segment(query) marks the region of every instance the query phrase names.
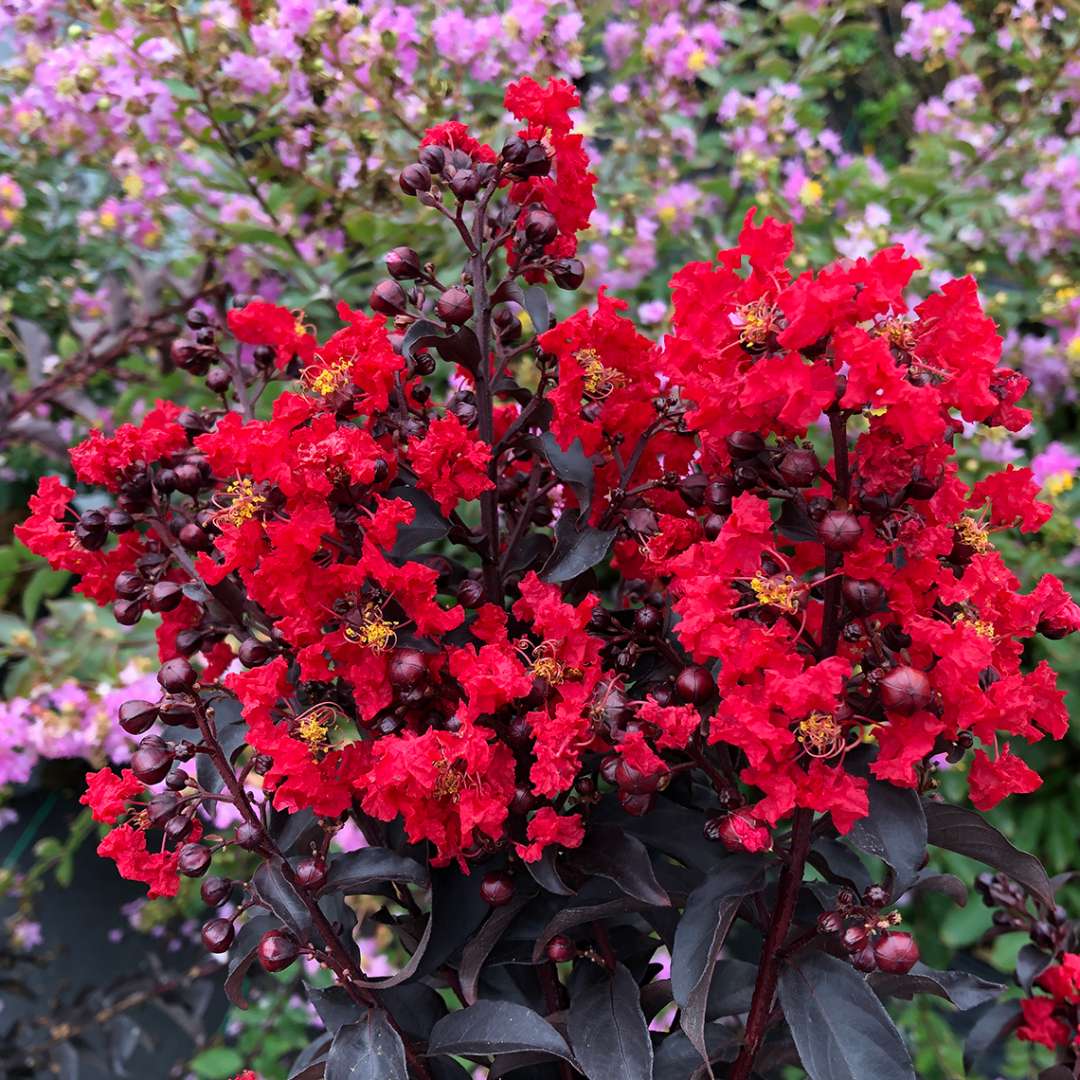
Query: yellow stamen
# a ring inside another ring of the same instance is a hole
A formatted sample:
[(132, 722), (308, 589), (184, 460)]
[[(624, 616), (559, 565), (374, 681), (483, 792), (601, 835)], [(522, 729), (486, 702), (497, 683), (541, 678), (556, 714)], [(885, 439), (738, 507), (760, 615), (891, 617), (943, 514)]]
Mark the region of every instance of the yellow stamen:
[(587, 348), (578, 351), (573, 355), (584, 371), (584, 392), (586, 396), (595, 399), (602, 399), (607, 397), (618, 387), (625, 385), (625, 378), (618, 370), (606, 367), (602, 363), (595, 349)]
[(986, 551), (992, 546), (988, 531), (971, 517), (963, 516), (955, 526), (957, 532), (962, 542), (976, 552), (981, 553)]
[(353, 359), (347, 359), (321, 368), (313, 366), (305, 369), (302, 374), (302, 380), (306, 388), (326, 398), (351, 384)]
[(214, 524), (220, 527), (223, 523), (238, 526), (254, 517), (259, 509), (266, 501), (265, 497), (255, 493), (253, 480), (246, 478), (242, 478), (230, 483), (225, 493), (233, 500), (229, 505), (221, 508), (214, 516)]
[(394, 646), (397, 640), (396, 629), (398, 625), (387, 621), (378, 605), (370, 604), (362, 611), (360, 626), (347, 626), (344, 631), (344, 636), (350, 641), (367, 647), (376, 653), (381, 653)]
[(759, 604), (774, 607), (789, 613), (796, 613), (799, 609), (798, 585), (794, 577), (788, 574), (783, 577), (770, 577), (760, 572), (750, 581), (750, 586)]
[(954, 618), (954, 625), (961, 625), (966, 626), (972, 630), (978, 635), (990, 639), (996, 638), (996, 629), (993, 623), (982, 619), (970, 617), (962, 613), (958, 613)]
[(815, 712), (799, 723), (797, 738), (811, 756), (820, 757), (831, 757), (840, 751), (844, 744), (842, 729), (832, 715)]
[(880, 336), (885, 337), (889, 345), (903, 351), (911, 351), (915, 344), (915, 336), (911, 323), (898, 318), (891, 318), (878, 325), (875, 332)]
[(445, 759), (440, 759), (432, 762), (439, 773), (433, 788), (433, 794), (436, 799), (448, 799), (453, 802), (457, 801), (465, 778), (462, 772), (451, 762)]
[(777, 310), (765, 297), (738, 308), (736, 321), (740, 328), (739, 340), (745, 347), (760, 347), (766, 344), (770, 336), (777, 328)]

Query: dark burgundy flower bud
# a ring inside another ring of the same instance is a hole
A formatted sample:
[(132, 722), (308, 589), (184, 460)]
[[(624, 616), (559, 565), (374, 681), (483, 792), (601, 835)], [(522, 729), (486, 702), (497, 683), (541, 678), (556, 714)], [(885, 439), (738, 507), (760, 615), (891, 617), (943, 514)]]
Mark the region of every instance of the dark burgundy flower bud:
[(186, 843), (179, 851), (177, 865), (179, 872), (190, 877), (199, 877), (206, 873), (210, 866), (212, 859), (209, 849), (198, 843)]
[(106, 520), (107, 526), (110, 531), (119, 534), (129, 531), (134, 527), (134, 520), (129, 512), (123, 509), (115, 508), (108, 512)]
[(804, 488), (812, 484), (818, 473), (820, 466), (817, 456), (811, 448), (792, 448), (784, 454), (779, 463), (778, 470), (785, 483), (794, 488)]
[(875, 908), (882, 908), (888, 903), (889, 895), (885, 888), (878, 884), (871, 884), (863, 891), (863, 901), (867, 906)]
[(374, 287), (369, 297), (369, 305), (374, 312), (387, 316), (392, 316), (404, 313), (407, 303), (407, 297), (404, 289), (398, 282), (391, 280), (382, 280)]
[(1064, 614), (1058, 614), (1045, 617), (1038, 622), (1036, 630), (1039, 634), (1051, 640), (1061, 640), (1076, 631), (1073, 621)]
[(169, 581), (162, 581), (154, 585), (150, 593), (149, 602), (150, 610), (156, 613), (168, 612), (176, 608), (183, 598), (182, 589), (179, 584)]
[(651, 636), (663, 629), (664, 619), (662, 613), (655, 608), (648, 606), (638, 609), (634, 617), (634, 629), (641, 634)]
[(197, 682), (197, 674), (191, 664), (185, 658), (177, 657), (165, 662), (158, 673), (157, 679), (161, 686), (170, 693), (180, 693), (190, 690)]
[(765, 448), (765, 441), (759, 433), (751, 431), (736, 431), (726, 437), (727, 448), (733, 460), (749, 460), (759, 455)]
[(89, 524), (84, 520), (80, 520), (76, 525), (73, 531), (76, 538), (82, 547), (89, 551), (96, 551), (101, 549), (105, 544), (108, 538), (108, 530), (104, 521)]
[(843, 598), (852, 612), (862, 615), (871, 613), (880, 609), (884, 600), (884, 589), (877, 581), (869, 579), (865, 580), (846, 577), (843, 580), (842, 590)]
[(326, 861), (318, 857), (309, 857), (303, 859), (297, 864), (295, 873), (298, 883), (303, 887), (310, 890), (318, 890), (326, 882), (328, 871)]
[(857, 545), (862, 535), (862, 528), (857, 517), (848, 511), (832, 510), (826, 513), (818, 525), (819, 540), (827, 550), (841, 552), (850, 550)]
[(558, 234), (558, 222), (554, 215), (542, 208), (533, 208), (525, 215), (524, 228), (525, 236), (528, 242), (533, 245), (544, 247), (554, 241)]
[(474, 199), (480, 190), (481, 184), (481, 177), (474, 169), (458, 169), (449, 180), (449, 187), (458, 200), (463, 201)]
[(634, 794), (649, 794), (656, 791), (660, 784), (662, 773), (643, 773), (624, 758), (620, 757), (614, 772), (614, 781), (620, 790)]
[(180, 802), (174, 792), (158, 792), (152, 796), (147, 806), (148, 820), (153, 828), (160, 828), (176, 814)]
[(114, 603), (112, 608), (114, 618), (120, 625), (129, 626), (136, 625), (143, 613), (143, 604), (137, 600), (119, 600)]
[(524, 162), (529, 150), (529, 145), (523, 138), (515, 135), (506, 140), (501, 152), (501, 157), (507, 162), (514, 165), (518, 165)]
[(209, 325), (209, 319), (205, 312), (197, 308), (192, 308), (186, 313), (185, 320), (188, 327), (193, 330), (199, 330)]
[(445, 151), (441, 146), (430, 145), (421, 148), (418, 155), (420, 164), (427, 168), (431, 174), (438, 174), (442, 172), (445, 166)]
[(702, 473), (692, 473), (678, 480), (678, 492), (685, 503), (691, 507), (699, 507), (704, 504), (707, 489), (709, 485), (708, 478)]
[(233, 883), (230, 879), (217, 876), (208, 876), (203, 881), (200, 888), (200, 894), (204, 902), (211, 907), (218, 907), (227, 900), (232, 891)]
[(276, 351), (272, 346), (264, 345), (259, 345), (254, 348), (253, 353), (253, 358), (257, 366), (264, 369), (272, 367), (276, 360)]
[(232, 945), (235, 935), (233, 923), (230, 919), (222, 918), (215, 918), (205, 923), (202, 928), (201, 935), (204, 947), (211, 953), (222, 953), (228, 950)]
[(486, 874), (480, 884), (480, 895), (485, 902), (494, 907), (502, 906), (510, 902), (514, 894), (514, 884), (512, 876), (504, 871), (497, 871)]
[(245, 821), (238, 825), (235, 832), (235, 837), (237, 844), (246, 850), (254, 850), (259, 847), (263, 840), (263, 830), (256, 824)]
[(160, 719), (165, 723), (170, 725), (187, 727), (193, 729), (198, 727), (197, 723), (194, 706), (191, 700), (184, 697), (168, 697), (159, 704), (158, 709)]
[(888, 672), (879, 682), (879, 690), (882, 703), (887, 710), (905, 715), (909, 715), (926, 708), (932, 700), (932, 689), (928, 678), (925, 673), (907, 665), (900, 665)]
[(869, 934), (865, 926), (861, 925), (855, 925), (844, 930), (842, 937), (842, 942), (844, 946), (849, 952), (854, 953), (859, 951), (865, 947), (869, 940)]
[(224, 395), (229, 391), (232, 385), (232, 374), (224, 367), (219, 366), (211, 369), (206, 375), (205, 382), (208, 389), (215, 394)]
[(148, 730), (157, 718), (157, 706), (148, 701), (137, 699), (133, 699), (123, 703), (119, 710), (119, 722), (124, 731), (133, 735), (139, 735)]
[(456, 286), (448, 289), (441, 294), (436, 304), (436, 311), (440, 318), (451, 325), (461, 325), (473, 316), (473, 304), (472, 299), (467, 290), (461, 287)]
[(180, 465), (175, 469), (177, 490), (185, 494), (192, 495), (196, 494), (203, 485), (204, 479), (199, 467), (190, 461)]
[(256, 667), (264, 663), (272, 656), (274, 651), (270, 645), (255, 638), (247, 638), (239, 645), (238, 656), (241, 663), (248, 668)]
[(414, 196), (421, 192), (427, 192), (431, 186), (431, 174), (427, 166), (417, 163), (406, 166), (399, 175), (399, 186), (406, 195)]
[(920, 954), (917, 944), (910, 934), (903, 932), (891, 932), (881, 936), (874, 945), (874, 954), (878, 968), (882, 971), (891, 974), (906, 974), (919, 960)]
[(846, 911), (853, 907), (856, 903), (858, 898), (854, 892), (848, 888), (842, 888), (837, 895), (837, 906), (839, 910)]
[(564, 935), (557, 935), (547, 944), (547, 954), (549, 959), (556, 963), (571, 962), (578, 954), (577, 947), (571, 939)]
[(157, 474), (154, 481), (155, 486), (163, 493), (167, 494), (176, 490), (176, 477), (175, 470), (168, 468), (163, 468)]
[(426, 678), (428, 671), (424, 654), (415, 648), (399, 648), (395, 652), (389, 666), (389, 679), (392, 685), (398, 687), (414, 687)]
[(418, 278), (422, 272), (421, 260), (416, 251), (407, 246), (399, 246), (388, 252), (385, 258), (385, 264), (388, 272), (396, 281)]
[(206, 531), (198, 525), (192, 522), (182, 526), (179, 535), (180, 542), (186, 550), (194, 552), (205, 552), (210, 550), (213, 545)]
[(718, 514), (710, 514), (703, 523), (703, 531), (706, 539), (711, 540), (717, 539), (721, 534), (726, 518)]
[(485, 592), (483, 583), (477, 579), (467, 578), (458, 585), (456, 592), (457, 600), (466, 608), (474, 608), (479, 606), (484, 602)]
[(183, 791), (190, 784), (190, 778), (187, 772), (174, 766), (165, 777), (165, 783), (168, 789), (175, 792)]
[(1051, 951), (1056, 951), (1056, 932), (1049, 922), (1040, 920), (1034, 923), (1031, 929), (1030, 934), (1032, 941), (1037, 947)]
[(817, 929), (820, 934), (831, 935), (839, 933), (843, 928), (843, 920), (839, 913), (834, 911), (828, 911), (821, 914), (817, 920)]
[(551, 160), (547, 148), (539, 141), (533, 141), (528, 144), (524, 159), (515, 167), (515, 174), (524, 177), (542, 177), (549, 174), (551, 167)]
[(176, 843), (186, 838), (191, 832), (193, 828), (193, 819), (189, 816), (177, 814), (164, 823), (164, 831), (166, 838), (170, 843)]
[(162, 745), (147, 745), (145, 741), (132, 755), (131, 768), (136, 778), (142, 783), (149, 785), (156, 784), (165, 778), (172, 764), (173, 754)]
[(859, 950), (853, 953), (851, 957), (852, 966), (857, 970), (863, 973), (868, 973), (872, 972), (877, 968), (877, 964), (874, 946), (868, 943)]
[(620, 789), (618, 793), (618, 800), (623, 811), (632, 816), (644, 816), (652, 810), (656, 803), (656, 793), (636, 793)]
[(699, 665), (691, 665), (686, 667), (680, 672), (675, 681), (675, 693), (682, 701), (697, 705), (704, 704), (712, 695), (715, 691), (716, 686), (715, 681), (707, 669)]
[(551, 266), (551, 274), (556, 286), (564, 290), (571, 291), (580, 287), (583, 282), (585, 274), (584, 265), (580, 259), (575, 258), (559, 259)]
[(282, 930), (270, 930), (263, 934), (258, 947), (258, 956), (260, 963), (265, 970), (272, 973), (286, 969), (295, 961), (299, 953), (299, 946), (295, 939), (289, 934)]
[(735, 492), (733, 486), (724, 481), (713, 481), (708, 484), (705, 493), (705, 502), (715, 513), (726, 514), (730, 512)]

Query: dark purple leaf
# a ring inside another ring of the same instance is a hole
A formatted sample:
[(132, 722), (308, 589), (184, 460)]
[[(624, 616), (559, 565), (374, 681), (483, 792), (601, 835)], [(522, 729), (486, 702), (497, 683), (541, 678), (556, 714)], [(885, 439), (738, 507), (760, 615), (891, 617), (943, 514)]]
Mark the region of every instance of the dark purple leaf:
[(414, 506), (415, 514), (412, 522), (399, 525), (391, 557), (402, 562), (422, 545), (442, 539), (449, 531), (449, 524), (442, 515), (438, 506), (428, 494), (418, 488), (404, 485), (396, 485), (387, 492), (388, 497), (402, 499)]
[(256, 871), (252, 879), (252, 885), (257, 895), (278, 918), (302, 941), (306, 940), (311, 927), (311, 912), (295, 888), (286, 878), (278, 865), (266, 862), (262, 864)]
[(785, 501), (777, 522), (778, 530), (785, 538), (800, 542), (816, 542), (820, 540), (817, 524), (810, 518), (804, 498), (800, 495)]
[(894, 870), (896, 878), (895, 896), (901, 894), (914, 879), (926, 856), (927, 836), (927, 821), (920, 801), (915, 792), (870, 778), (868, 787), (869, 815), (857, 821), (847, 835), (847, 840), (857, 848), (882, 860)]
[(706, 1021), (747, 1012), (750, 1007), (758, 971), (758, 965), (735, 959), (723, 959), (716, 964), (706, 1004)]
[(966, 972), (954, 971), (936, 971), (918, 962), (906, 975), (877, 972), (869, 977), (870, 985), (881, 997), (896, 997), (910, 1001), (915, 994), (928, 993), (946, 999), (962, 1011), (975, 1008), (997, 998), (1005, 988), (1002, 984), (987, 981)]
[(443, 334), (443, 330), (439, 325), (427, 320), (419, 319), (412, 323), (404, 336), (401, 347), (401, 353), (406, 362), (414, 360), (414, 350), (421, 347), (425, 347), (436, 343)]
[(963, 1060), (965, 1071), (970, 1074), (978, 1060), (995, 1044), (1004, 1038), (1020, 1025), (1022, 1017), (1018, 1001), (1010, 1001), (992, 1005), (980, 1016), (969, 1033), (965, 1042)]
[(372, 848), (368, 847), (336, 857), (331, 864), (323, 892), (341, 892), (349, 895), (361, 893), (374, 884), (385, 881), (413, 884), (422, 887), (428, 886), (428, 873), (426, 868), (414, 860), (383, 848)]
[(588, 571), (604, 559), (618, 530), (600, 530), (588, 525), (578, 528), (576, 515), (572, 512), (565, 511), (556, 529), (556, 543), (555, 550), (544, 565), (541, 576), (544, 581), (556, 583), (571, 581)]
[(248, 1004), (242, 993), (243, 980), (247, 972), (256, 959), (258, 944), (263, 934), (279, 925), (278, 920), (268, 915), (254, 917), (241, 927), (229, 952), (229, 959), (224, 987), (226, 995), (231, 1003), (242, 1009), (246, 1009)]
[(927, 801), (924, 805), (928, 826), (928, 843), (967, 856), (1003, 872), (1025, 888), (1049, 908), (1054, 908), (1053, 892), (1045, 870), (1035, 857), (1014, 847), (1001, 833), (978, 813), (945, 803)]
[(549, 330), (552, 324), (551, 309), (547, 293), (545, 289), (539, 285), (532, 285), (524, 290), (523, 304), (530, 317), (537, 335), (541, 335)]
[(572, 490), (578, 499), (581, 519), (587, 519), (592, 499), (594, 480), (594, 467), (590, 458), (586, 456), (580, 439), (574, 439), (567, 450), (562, 449), (553, 434), (547, 432), (539, 437), (533, 437), (527, 440), (528, 445), (546, 460), (559, 479)]
[(590, 875), (602, 876), (616, 884), (622, 892), (646, 903), (662, 907), (670, 907), (670, 899), (657, 880), (647, 849), (641, 841), (614, 826), (601, 825), (592, 830), (581, 848), (568, 854), (567, 863)]
[(1017, 957), (1016, 966), (1016, 977), (1019, 985), (1029, 994), (1034, 982), (1053, 962), (1053, 957), (1046, 954), (1030, 943), (1022, 947)]
[(477, 989), (483, 966), (491, 952), (521, 910), (536, 894), (537, 889), (528, 890), (519, 888), (509, 903), (493, 909), (481, 927), (463, 948), (458, 971), (462, 994), (466, 1004), (473, 1004), (477, 999)]
[(904, 1041), (866, 980), (847, 962), (817, 951), (806, 950), (781, 969), (779, 980), (779, 1000), (796, 1045), (802, 1065), (812, 1080), (915, 1080), (915, 1074)]
[[(682, 1032), (675, 1031), (664, 1039), (655, 1055), (653, 1080), (698, 1080), (706, 1075), (707, 1068), (699, 1052)], [(740, 1036), (729, 1027), (708, 1023), (705, 1028), (705, 1039), (710, 1063), (732, 1061), (736, 1058), (740, 1044)]]
[(594, 982), (571, 998), (567, 1027), (571, 1048), (580, 1068), (590, 1080), (652, 1080), (653, 1050), (648, 1028), (641, 1006), (639, 988), (627, 969), (619, 964), (611, 976), (605, 972)]
[(482, 1000), (462, 1010), (452, 1012), (438, 1022), (432, 1030), (428, 1050), (429, 1055), (495, 1055), (525, 1051), (541, 1052), (573, 1062), (569, 1047), (555, 1028), (536, 1012), (524, 1006), (505, 1001)]
[(382, 1010), (371, 1009), (360, 1020), (342, 1027), (335, 1035), (326, 1061), (325, 1080), (409, 1080), (404, 1049), (401, 1039)]
[(964, 882), (954, 875), (946, 873), (939, 874), (923, 872), (909, 888), (908, 893), (928, 891), (938, 892), (947, 896), (951, 899), (960, 907), (965, 907), (968, 900), (968, 890)]
[(676, 930), (671, 962), (671, 979), (674, 999), (681, 1009), (680, 1025), (703, 1059), (708, 1056), (705, 1038), (705, 1020), (709, 990), (720, 950), (743, 898), (761, 888), (764, 880), (764, 859), (737, 855), (726, 858), (711, 871), (705, 882), (691, 893), (687, 900), (685, 910)]

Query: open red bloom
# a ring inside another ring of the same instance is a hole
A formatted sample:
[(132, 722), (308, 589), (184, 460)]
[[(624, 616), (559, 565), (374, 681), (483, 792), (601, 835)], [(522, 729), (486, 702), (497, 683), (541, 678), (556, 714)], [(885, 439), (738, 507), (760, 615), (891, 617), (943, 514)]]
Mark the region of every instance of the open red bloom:
[(87, 788), (80, 798), (79, 802), (90, 807), (95, 821), (110, 824), (114, 824), (120, 815), (126, 811), (128, 802), (145, 790), (144, 786), (134, 775), (130, 769), (124, 769), (119, 776), (108, 767), (85, 775)]

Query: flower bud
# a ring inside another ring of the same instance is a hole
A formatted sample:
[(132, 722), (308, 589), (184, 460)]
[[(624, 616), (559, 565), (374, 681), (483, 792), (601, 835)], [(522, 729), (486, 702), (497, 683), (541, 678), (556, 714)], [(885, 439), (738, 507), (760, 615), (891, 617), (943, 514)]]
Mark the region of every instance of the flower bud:
[(132, 771), (137, 779), (142, 783), (149, 785), (156, 784), (165, 778), (172, 764), (173, 756), (163, 745), (148, 745), (144, 742), (134, 753), (131, 760)]
[(136, 600), (119, 600), (114, 602), (112, 610), (115, 619), (120, 625), (131, 626), (137, 623), (143, 613), (143, 606), (141, 602)]
[(427, 168), (431, 174), (439, 174), (444, 170), (446, 160), (444, 148), (434, 145), (430, 145), (421, 148), (418, 155), (420, 164)]
[(765, 442), (761, 435), (753, 431), (735, 431), (726, 437), (726, 445), (733, 460), (750, 460), (759, 455), (765, 448)]
[(856, 614), (864, 615), (879, 610), (884, 600), (884, 590), (878, 582), (870, 579), (866, 580), (844, 577), (842, 588), (842, 595), (849, 609)]
[(263, 831), (258, 825), (245, 821), (236, 827), (235, 838), (238, 845), (246, 850), (255, 850), (263, 841)]
[(494, 907), (502, 906), (510, 902), (514, 894), (514, 884), (512, 876), (504, 871), (497, 871), (486, 874), (481, 882), (480, 889), (481, 898), (487, 903)]
[(843, 933), (842, 938), (842, 942), (845, 948), (851, 953), (855, 953), (863, 949), (869, 941), (869, 934), (865, 926), (861, 925), (857, 925), (846, 928)]
[(474, 608), (479, 606), (484, 602), (485, 592), (483, 583), (476, 579), (467, 578), (461, 582), (456, 591), (457, 600), (466, 608)]
[(389, 682), (396, 687), (413, 687), (425, 679), (427, 675), (427, 667), (424, 654), (413, 648), (399, 648), (395, 652), (389, 666)]
[(578, 954), (577, 948), (573, 941), (565, 935), (557, 935), (547, 944), (547, 954), (549, 959), (556, 963), (568, 962), (574, 959)]
[(456, 286), (448, 289), (440, 296), (436, 304), (436, 311), (440, 318), (451, 325), (462, 325), (473, 315), (473, 303), (471, 297), (466, 289)]
[(449, 187), (459, 201), (467, 201), (475, 198), (481, 188), (481, 177), (476, 171), (467, 168), (457, 170), (449, 181)]
[(905, 715), (909, 715), (926, 708), (932, 699), (932, 689), (928, 678), (925, 673), (907, 665), (901, 665), (894, 668), (883, 677), (878, 684), (882, 703), (886, 710)]
[(165, 662), (158, 673), (157, 679), (160, 685), (169, 693), (181, 693), (189, 690), (197, 683), (197, 675), (191, 664), (185, 658), (177, 657)]
[(289, 934), (282, 930), (270, 930), (263, 934), (258, 946), (258, 956), (261, 966), (267, 971), (272, 973), (286, 969), (295, 961), (299, 953), (299, 948), (295, 939)]
[(226, 951), (231, 947), (235, 935), (233, 923), (230, 919), (222, 918), (215, 918), (205, 923), (202, 928), (201, 936), (204, 947), (211, 953), (221, 953)]
[(571, 291), (580, 287), (584, 279), (584, 264), (577, 258), (558, 259), (551, 267), (551, 274), (556, 286), (564, 290)]
[(148, 730), (153, 724), (157, 718), (157, 707), (149, 701), (138, 699), (133, 699), (121, 704), (119, 711), (119, 723), (124, 731), (133, 735), (138, 735)]
[(310, 890), (318, 890), (326, 881), (328, 873), (327, 864), (322, 858), (316, 857), (303, 858), (297, 865), (295, 873), (299, 884), (303, 887)]
[(419, 254), (408, 246), (399, 246), (388, 252), (385, 258), (385, 263), (388, 273), (396, 280), (414, 279), (420, 276), (422, 269)]
[(255, 638), (247, 638), (239, 645), (238, 656), (241, 663), (248, 668), (256, 667), (267, 661), (273, 653), (271, 646)]
[(860, 972), (867, 973), (873, 972), (877, 967), (877, 963), (875, 949), (873, 945), (868, 943), (859, 950), (852, 954), (851, 961), (853, 967)]
[(515, 135), (506, 140), (501, 152), (501, 157), (507, 162), (514, 165), (524, 162), (529, 150), (529, 145), (523, 138)]
[(817, 929), (820, 934), (831, 935), (839, 933), (843, 927), (843, 919), (836, 911), (828, 911), (822, 913), (817, 920)]
[(707, 669), (699, 665), (691, 665), (686, 667), (680, 672), (675, 681), (675, 692), (679, 699), (687, 703), (698, 705), (704, 704), (714, 693), (716, 686), (715, 681)]
[(786, 484), (794, 488), (804, 488), (812, 484), (818, 473), (820, 466), (817, 456), (810, 447), (789, 449), (783, 456), (778, 465), (778, 471)]
[(873, 949), (877, 967), (882, 971), (891, 974), (906, 974), (918, 961), (920, 957), (918, 946), (910, 934), (903, 932), (893, 932), (882, 935), (876, 942)]
[(161, 581), (154, 585), (150, 593), (149, 600), (150, 610), (156, 613), (168, 612), (176, 608), (183, 598), (182, 587), (176, 583), (169, 581)]
[(399, 175), (399, 186), (406, 195), (414, 196), (421, 192), (427, 192), (431, 186), (431, 175), (429, 170), (425, 165), (417, 163), (406, 166)]
[(369, 296), (369, 304), (373, 311), (384, 316), (393, 316), (404, 312), (408, 301), (404, 290), (400, 284), (392, 280), (383, 280), (376, 285)]
[(181, 528), (178, 538), (185, 549), (194, 552), (205, 552), (210, 550), (213, 545), (206, 531), (193, 522), (185, 525)]
[(212, 859), (209, 849), (198, 843), (187, 843), (179, 851), (177, 866), (179, 872), (190, 877), (197, 877), (203, 875), (209, 869)]
[(218, 876), (208, 876), (203, 881), (200, 888), (200, 894), (204, 902), (211, 907), (218, 907), (228, 898), (232, 890), (233, 884), (231, 880)]
[(842, 552), (850, 550), (858, 544), (862, 535), (862, 528), (857, 517), (848, 511), (832, 510), (826, 513), (818, 525), (818, 539), (828, 551)]
[(558, 223), (554, 215), (542, 208), (533, 208), (525, 215), (524, 230), (526, 239), (530, 244), (541, 247), (545, 247), (556, 239), (558, 232)]

